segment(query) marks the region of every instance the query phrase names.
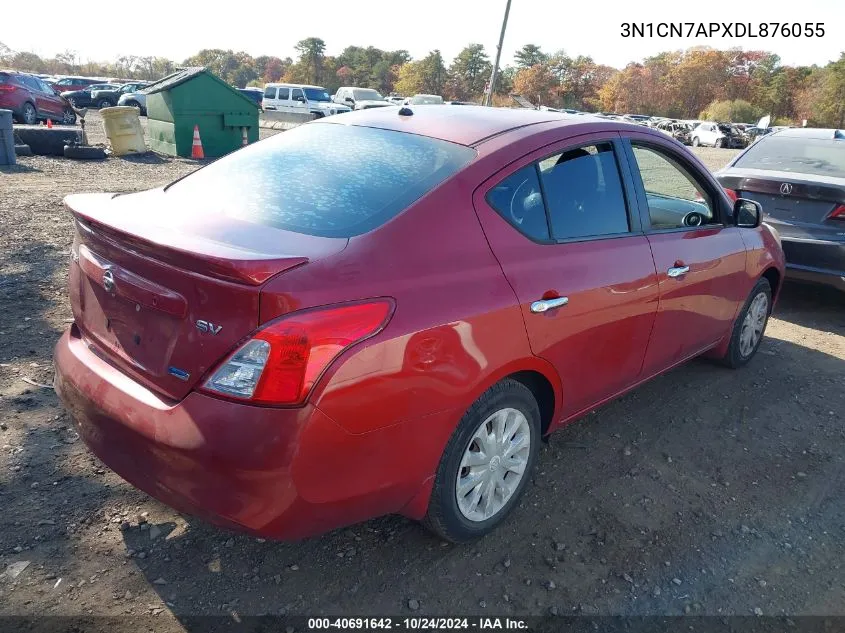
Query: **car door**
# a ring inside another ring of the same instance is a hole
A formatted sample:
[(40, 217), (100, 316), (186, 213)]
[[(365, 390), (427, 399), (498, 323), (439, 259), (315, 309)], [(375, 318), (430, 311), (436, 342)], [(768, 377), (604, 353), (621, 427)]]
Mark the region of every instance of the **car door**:
[(308, 113), (308, 108), (304, 93), (301, 88), (291, 88), (290, 107), (292, 112), (301, 113)]
[(20, 79), (29, 90), (35, 102), (36, 108), (40, 117), (49, 116), (56, 116), (55, 107), (48, 95), (42, 88), (39, 79), (29, 76), (22, 76)]
[(644, 365), (647, 374), (658, 372), (712, 347), (730, 333), (737, 311), (750, 290), (746, 270), (746, 250), (739, 229), (729, 222), (728, 202), (721, 188), (702, 166), (691, 159), (684, 151), (656, 136), (627, 132), (625, 143), (637, 192), (643, 226), (653, 253), (660, 293), (660, 298), (654, 330)]
[(656, 273), (648, 241), (642, 233), (629, 171), (617, 133), (579, 136), (536, 151), (509, 166), (484, 183), (475, 193), (474, 205), (491, 246), (519, 302), (533, 353), (549, 361), (560, 374), (564, 395), (562, 416), (569, 419), (638, 382), (657, 307), (658, 292)]
[(45, 82), (39, 79), (35, 79), (40, 92), (44, 99), (46, 105), (45, 109), (59, 118), (63, 117), (64, 111), (67, 106), (64, 99), (56, 94), (54, 90)]

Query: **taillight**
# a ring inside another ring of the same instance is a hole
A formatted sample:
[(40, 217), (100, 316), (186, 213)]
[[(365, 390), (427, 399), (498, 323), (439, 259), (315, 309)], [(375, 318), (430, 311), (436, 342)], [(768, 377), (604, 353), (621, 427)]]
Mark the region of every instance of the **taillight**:
[(0, 85), (0, 93), (10, 93), (15, 91), (19, 88), (16, 86), (12, 84), (4, 83)]
[(295, 405), (304, 403), (316, 382), (328, 366), (348, 347), (376, 334), (386, 325), (393, 311), (393, 302), (387, 298), (367, 302), (313, 309), (287, 315), (264, 326), (224, 361), (203, 384), (202, 389), (208, 392), (258, 404)]
[(733, 190), (728, 188), (724, 188), (724, 190), (728, 197), (734, 202), (736, 202), (739, 197), (736, 191)]
[(845, 204), (836, 207), (827, 218), (830, 219), (845, 220)]

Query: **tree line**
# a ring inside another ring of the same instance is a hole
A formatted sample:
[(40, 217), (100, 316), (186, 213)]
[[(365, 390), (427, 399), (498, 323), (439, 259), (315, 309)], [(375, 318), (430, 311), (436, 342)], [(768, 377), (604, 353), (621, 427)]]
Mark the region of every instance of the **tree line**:
[[(526, 44), (514, 54), (514, 63), (501, 69), (493, 105), (512, 105), (511, 94), (520, 94), (537, 105), (584, 110), (752, 122), (766, 113), (779, 123), (799, 123), (805, 119), (816, 126), (845, 127), (845, 55), (824, 66), (785, 66), (777, 55), (766, 51), (720, 50), (704, 47), (665, 52), (618, 69), (597, 63), (589, 56), (569, 56), (564, 50), (548, 53), (535, 44)], [(387, 51), (374, 47), (348, 46), (337, 55), (326, 55), (326, 42), (313, 36), (295, 44), (296, 57), (256, 56), (224, 49), (204, 49), (178, 64), (163, 57), (121, 56), (109, 63), (82, 62), (73, 50), (46, 60), (30, 52), (14, 51), (0, 43), (0, 65), (31, 72), (153, 80), (173, 72), (178, 66), (205, 66), (232, 85), (241, 87), (281, 81), (322, 85), (332, 94), (341, 84), (373, 88), (386, 95), (394, 92), (407, 96), (419, 93), (438, 94), (447, 99), (481, 102), (493, 66), (483, 44), (468, 44), (449, 64), (438, 49), (415, 61), (406, 50)]]

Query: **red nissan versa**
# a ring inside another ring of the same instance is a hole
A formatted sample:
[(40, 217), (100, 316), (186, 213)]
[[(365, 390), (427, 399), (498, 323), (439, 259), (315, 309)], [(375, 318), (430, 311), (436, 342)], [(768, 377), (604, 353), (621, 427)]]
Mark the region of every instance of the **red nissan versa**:
[(780, 286), (785, 263), (777, 234), (761, 222), (760, 204), (740, 199), (733, 204), (703, 165), (679, 143), (659, 132), (626, 123), (546, 112), (474, 107), (373, 109), (322, 119), (239, 150), (165, 187), (139, 193), (70, 195), (64, 200), (76, 219), (69, 286), (75, 322), (55, 347), (56, 388), (92, 451), (129, 482), (175, 508), (224, 526), (267, 537), (293, 540), (391, 512), (419, 519), (447, 540), (465, 541), (489, 532), (515, 507), (536, 462), (541, 438), (591, 409), (688, 359), (705, 354), (738, 368), (755, 355)]

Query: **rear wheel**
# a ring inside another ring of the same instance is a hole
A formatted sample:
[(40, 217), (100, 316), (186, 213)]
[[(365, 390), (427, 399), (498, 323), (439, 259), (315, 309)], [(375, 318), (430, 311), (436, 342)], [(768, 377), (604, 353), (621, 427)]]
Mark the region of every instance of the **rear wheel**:
[(446, 447), (438, 468), (425, 522), (426, 526), (442, 538), (454, 542), (465, 542), (481, 537), (493, 530), (515, 507), (529, 479), (537, 458), (540, 440), (540, 414), (536, 400), (529, 389), (515, 380), (505, 379), (492, 387), (481, 396), (464, 415)]
[(30, 103), (25, 103), (21, 111), (21, 118), (23, 123), (29, 125), (34, 125), (37, 121), (37, 112), (34, 106)]
[(692, 141), (692, 145), (695, 147), (697, 147), (700, 145), (700, 141), (698, 137), (693, 137)]
[(106, 99), (101, 99), (98, 103), (98, 107), (101, 109), (111, 107), (113, 105), (110, 100)]
[(724, 364), (732, 368), (739, 368), (748, 363), (757, 351), (762, 340), (771, 311), (772, 301), (772, 293), (770, 284), (767, 279), (761, 278), (756, 284), (749, 296), (734, 326), (728, 350), (725, 356), (722, 360)]
[(721, 139), (717, 139), (715, 142), (714, 146), (717, 148), (722, 148), (723, 146), (723, 140)]

